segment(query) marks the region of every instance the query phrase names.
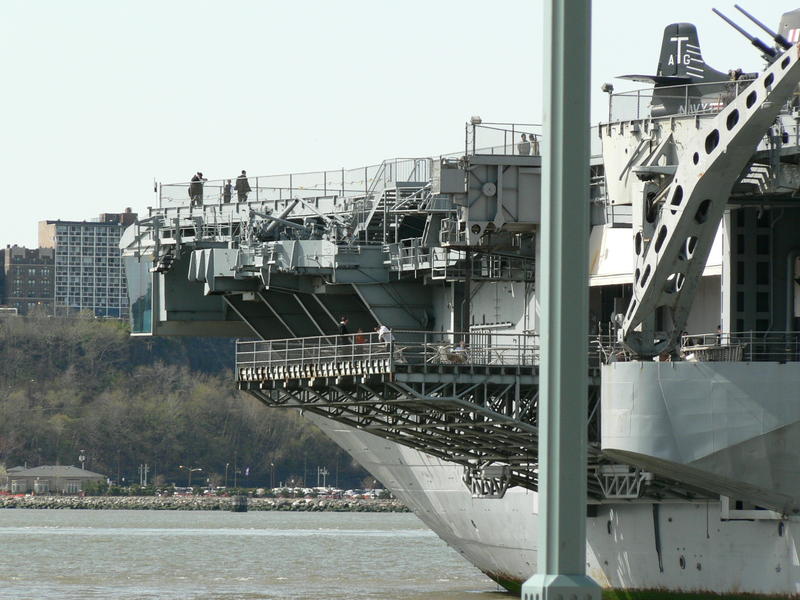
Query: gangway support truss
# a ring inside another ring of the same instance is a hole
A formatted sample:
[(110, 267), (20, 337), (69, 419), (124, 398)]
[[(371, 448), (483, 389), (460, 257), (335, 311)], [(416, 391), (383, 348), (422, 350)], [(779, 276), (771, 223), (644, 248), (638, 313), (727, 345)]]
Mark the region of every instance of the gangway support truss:
[[(478, 463), (501, 463), (508, 466), (508, 484), (536, 490), (537, 429), (530, 421), (536, 410), (537, 392), (533, 370), (499, 369), (463, 376), (458, 366), (452, 369), (451, 382), (428, 383), (399, 366), (395, 373), (368, 377), (349, 376), (309, 381), (258, 383), (240, 382), (240, 387), (268, 406), (303, 409), (353, 427), (465, 466)], [(525, 420), (518, 418), (520, 414), (527, 416)]]
[[(636, 354), (643, 357), (655, 356), (676, 346), (686, 323), (696, 288), (703, 271), (733, 186), (741, 175), (758, 144), (800, 82), (800, 63), (798, 57), (800, 46), (790, 48), (747, 87), (715, 117), (697, 121), (697, 131), (687, 139), (672, 181), (654, 201), (664, 201), (649, 235), (645, 227), (636, 233), (634, 242), (636, 258), (633, 285), (633, 295), (622, 325), (624, 343)], [(666, 333), (656, 333), (658, 309), (671, 309), (672, 325)], [(642, 212), (647, 214), (649, 207), (642, 207)]]
[[(508, 487), (518, 486), (538, 490), (538, 428), (539, 396), (538, 347), (529, 335), (494, 336), (491, 345), (481, 343), (481, 336), (472, 334), (397, 332), (400, 341), (381, 342), (375, 334), (367, 334), (360, 344), (349, 343), (348, 335), (238, 342), (236, 370), (238, 387), (269, 407), (301, 409), (463, 466), (465, 484), (476, 497), (501, 498)], [(705, 491), (658, 478), (637, 481), (635, 486), (628, 481), (616, 481), (631, 470), (625, 465), (609, 465), (596, 445), (590, 445), (586, 477), (589, 496), (594, 502), (620, 498), (623, 491), (625, 499), (706, 497)], [(596, 437), (598, 428), (599, 385), (596, 379), (590, 383), (587, 422)], [(441, 342), (443, 335), (449, 338), (473, 335), (468, 353), (460, 354)]]

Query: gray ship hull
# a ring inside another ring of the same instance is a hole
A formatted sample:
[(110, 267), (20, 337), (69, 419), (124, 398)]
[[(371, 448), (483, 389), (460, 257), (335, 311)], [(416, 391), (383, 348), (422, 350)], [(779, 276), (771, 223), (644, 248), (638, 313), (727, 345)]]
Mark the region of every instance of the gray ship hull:
[[(753, 597), (800, 598), (800, 564), (797, 539), (800, 531), (793, 520), (723, 518), (721, 502), (676, 503), (639, 503), (599, 506), (596, 516), (587, 518), (587, 572), (606, 589), (606, 598), (652, 598)], [(536, 570), (537, 555), (537, 493), (512, 487), (503, 499), (475, 499), (461, 480), (462, 467), (306, 412), (306, 416), (367, 469), (411, 509), (430, 528), (471, 563), (494, 580), (513, 591)]]

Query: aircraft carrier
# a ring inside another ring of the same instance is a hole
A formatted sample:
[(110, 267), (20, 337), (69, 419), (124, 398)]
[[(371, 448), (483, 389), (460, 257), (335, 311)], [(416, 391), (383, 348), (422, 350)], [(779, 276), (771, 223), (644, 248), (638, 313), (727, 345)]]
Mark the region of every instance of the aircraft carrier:
[[(216, 335), (243, 338), (237, 345), (236, 385), (270, 407), (298, 409), (352, 455), (448, 543), (501, 585), (515, 591), (536, 570), (539, 328), (537, 288), (543, 138), (536, 125), (486, 122), (475, 116), (465, 125), (464, 148), (450, 155), (391, 159), (364, 168), (250, 178), (248, 196), (237, 203), (223, 181), (161, 185), (158, 205), (123, 236), (134, 335)], [(800, 322), (800, 113), (798, 107), (800, 11), (786, 12), (769, 45), (747, 34), (765, 58), (763, 71), (721, 73), (704, 64), (695, 26), (684, 22), (666, 26), (656, 74), (627, 76), (649, 86), (636, 92), (615, 93), (609, 85), (609, 119), (592, 130), (591, 184), (585, 195), (591, 211), (589, 271), (590, 329), (579, 365), (588, 365), (587, 570), (612, 598), (800, 597)]]

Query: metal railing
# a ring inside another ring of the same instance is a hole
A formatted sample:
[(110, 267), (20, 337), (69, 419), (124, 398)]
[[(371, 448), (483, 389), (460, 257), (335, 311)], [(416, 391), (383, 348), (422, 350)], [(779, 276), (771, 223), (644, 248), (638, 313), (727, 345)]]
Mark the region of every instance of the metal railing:
[(462, 227), (462, 222), (457, 218), (446, 218), (441, 220), (439, 235), (439, 240), (442, 245), (462, 245), (466, 244), (467, 238), (467, 233)]
[(733, 362), (737, 361), (754, 362), (800, 362), (800, 332), (750, 332), (720, 332), (683, 335), (681, 342), (681, 350), (684, 360)]
[[(529, 333), (499, 333), (492, 328), (481, 329), (477, 328), (469, 332), (394, 331), (381, 337), (377, 332), (258, 341), (237, 341), (236, 358), (236, 372), (238, 381), (263, 381), (385, 373), (394, 372), (397, 365), (404, 365), (422, 370), (437, 369), (442, 366), (497, 367), (538, 367), (540, 360), (539, 335)], [(610, 339), (602, 336), (589, 336), (587, 347), (590, 369), (610, 360)]]
[[(716, 114), (728, 105), (753, 80), (744, 80), (707, 83), (696, 83), (675, 86), (651, 87), (618, 93), (610, 95), (609, 114), (609, 122), (684, 115), (693, 115)], [(653, 104), (654, 97), (657, 102)]]
[(252, 380), (341, 375), (345, 374), (346, 366), (361, 363), (371, 364), (377, 367), (388, 367), (392, 350), (391, 345), (379, 340), (377, 333), (357, 334), (256, 341), (237, 341), (236, 360), (237, 379), (242, 380)]
[(387, 252), (389, 256), (390, 270), (395, 271), (403, 271), (429, 269), (431, 265), (431, 249), (422, 245), (422, 238), (417, 237), (400, 240), (398, 243), (391, 243), (387, 245)]
[(465, 146), (465, 154), (497, 154), (527, 156), (541, 156), (541, 137), (542, 126), (535, 124), (511, 123), (495, 123), (471, 122), (466, 125)]
[(538, 363), (539, 351), (538, 336), (533, 334), (503, 334), (487, 331), (465, 333), (412, 331), (403, 330), (381, 336), (376, 332), (263, 341), (238, 341), (236, 356), (237, 377), (242, 380), (288, 378), (356, 374), (352, 371), (390, 372), (395, 364), (426, 366), (453, 365), (490, 366), (532, 366)]
[[(381, 163), (352, 169), (343, 169), (249, 177), (248, 182), (252, 189), (247, 196), (248, 201), (260, 202), (302, 198), (364, 196), (377, 186), (385, 186), (394, 181), (428, 181), (430, 177), (430, 158), (395, 158), (386, 160)], [(159, 185), (159, 207), (184, 206), (190, 204), (189, 181)], [(203, 186), (203, 204), (225, 204), (225, 188), (227, 178), (204, 181)], [(230, 203), (236, 203), (238, 199), (237, 192), (232, 189)], [(231, 176), (230, 183), (235, 186), (237, 176)]]
[[(432, 169), (432, 160), (428, 158), (404, 158), (384, 161), (379, 167), (379, 171), (362, 197), (357, 199), (353, 203), (353, 212), (352, 235), (357, 235), (369, 225), (375, 213), (380, 207), (380, 201), (386, 190), (401, 182), (411, 182), (426, 187), (430, 180)], [(385, 196), (383, 207), (384, 213), (394, 209), (386, 203)], [(394, 202), (400, 200), (395, 197)]]

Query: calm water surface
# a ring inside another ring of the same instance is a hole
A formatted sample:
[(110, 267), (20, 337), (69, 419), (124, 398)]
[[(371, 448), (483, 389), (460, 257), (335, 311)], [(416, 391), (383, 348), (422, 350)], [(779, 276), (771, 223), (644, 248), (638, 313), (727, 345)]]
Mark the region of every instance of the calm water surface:
[(203, 511), (100, 511), (0, 509), (0, 598), (43, 600), (58, 598), (149, 599), (310, 599), (511, 600), (511, 596), (496, 591), (498, 587), (448, 547), (412, 514), (251, 512), (237, 513)]

